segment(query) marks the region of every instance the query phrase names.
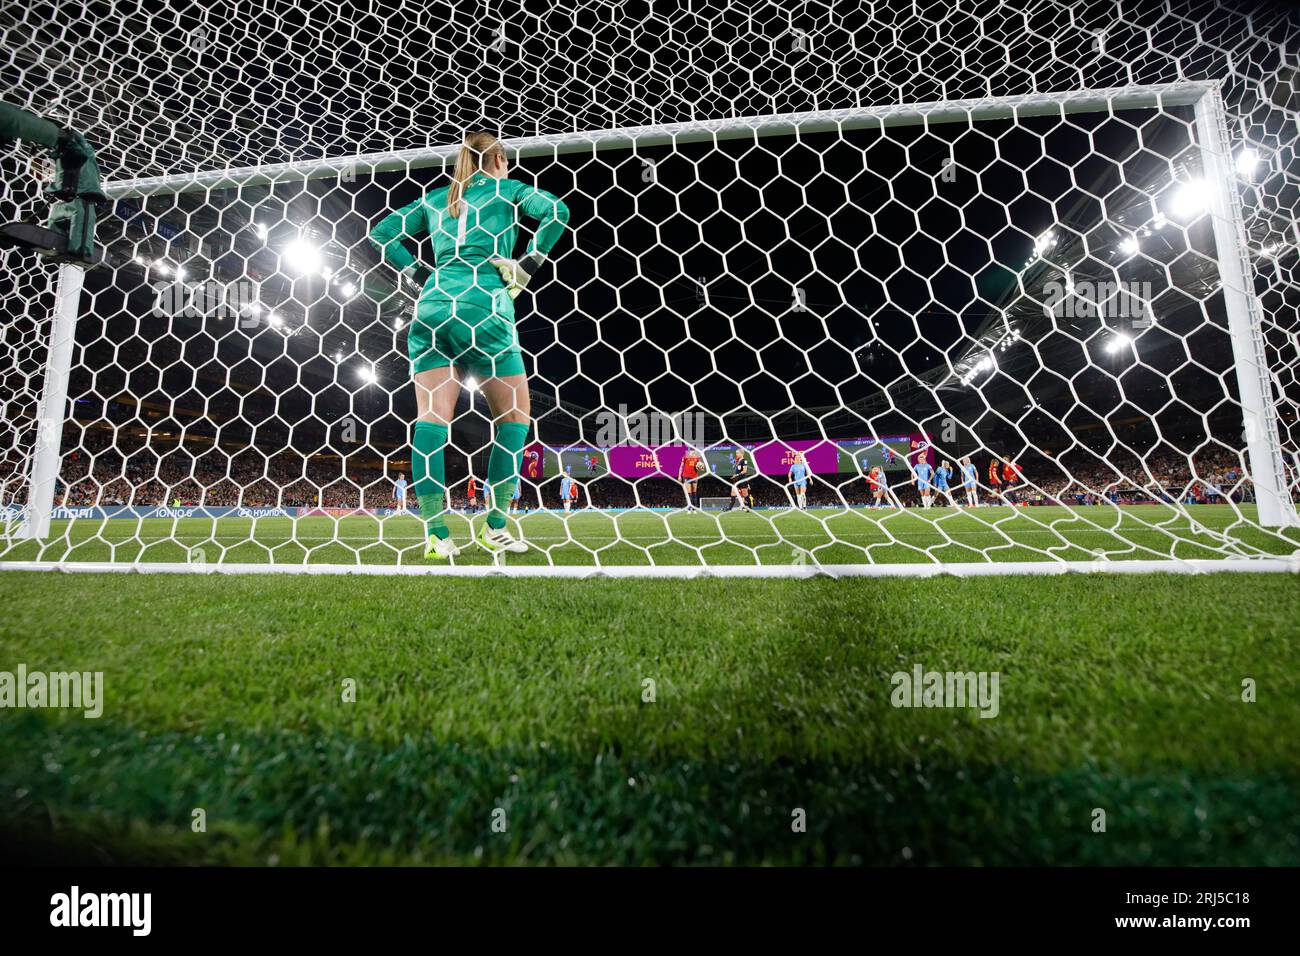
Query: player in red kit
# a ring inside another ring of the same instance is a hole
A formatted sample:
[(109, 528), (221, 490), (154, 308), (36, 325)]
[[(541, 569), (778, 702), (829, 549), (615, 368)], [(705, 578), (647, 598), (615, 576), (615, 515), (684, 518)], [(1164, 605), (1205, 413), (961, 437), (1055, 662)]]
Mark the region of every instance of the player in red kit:
[(472, 474), (469, 478), (467, 487), (468, 505), (469, 512), (473, 513), (477, 508), (477, 500), (478, 484), (476, 479)]
[(994, 497), (1001, 497), (1002, 480), (1001, 479), (1001, 469), (999, 460), (995, 457), (990, 460), (988, 471), (988, 482), (991, 492)]
[(530, 489), (536, 488), (537, 479), (541, 476), (542, 466), (540, 454), (535, 450), (529, 450), (523, 456), (522, 475), (516, 486), (511, 502), (511, 511), (527, 511), (531, 503), (532, 495), (525, 497), (522, 493), (526, 483)]
[(687, 451), (682, 460), (679, 472), (679, 478), (687, 495), (687, 511), (699, 509), (698, 494), (698, 480), (703, 466), (702, 459), (694, 449)]
[(1021, 468), (1007, 457), (1002, 460), (1002, 478), (1007, 490), (1006, 495), (1008, 503), (1016, 504), (1015, 492), (1018, 485), (1022, 480)]

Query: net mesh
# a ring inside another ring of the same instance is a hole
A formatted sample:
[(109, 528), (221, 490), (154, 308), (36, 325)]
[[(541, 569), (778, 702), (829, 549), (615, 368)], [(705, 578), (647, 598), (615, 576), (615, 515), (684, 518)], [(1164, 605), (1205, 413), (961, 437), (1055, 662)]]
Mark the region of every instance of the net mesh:
[[(0, 11), (7, 101), (76, 128), (94, 145), (111, 195), (97, 230), (105, 261), (87, 272), (79, 303), (49, 536), (33, 541), (19, 533), (30, 499), (59, 270), (26, 251), (6, 250), (0, 285), (3, 498), (6, 560), (375, 565), (422, 565), (424, 532), (397, 483), (410, 478), (414, 400), (407, 346), (415, 299), (368, 238), (383, 216), (445, 183), (463, 131), (486, 127), (513, 149), (512, 177), (564, 198), (571, 226), (516, 309), (534, 420), (511, 510), (530, 552), (508, 559), (518, 565), (874, 564), (1270, 557), (1296, 551), (1296, 532), (1260, 520), (1255, 479), (1262, 468), (1284, 487), (1283, 526), (1300, 491), (1300, 323), (1297, 319), (1297, 18), (1283, 7), (1027, 3), (878, 5), (711, 4), (691, 10), (581, 3), (540, 16), (398, 2), (354, 18), (327, 4), (231, 4), (147, 14), (134, 5), (41, 3)], [(446, 459), (454, 535), (468, 537), (470, 479), (485, 479), (493, 425), (480, 383), (465, 378)], [(1211, 209), (1216, 188), (1238, 197), (1259, 329), (1255, 342), (1230, 333)], [(0, 220), (42, 215), (37, 149), (9, 143), (0, 157)], [(1227, 181), (1209, 181), (1193, 103), (1176, 92), (1196, 80), (1222, 84)], [(1255, 460), (1243, 413), (1238, 354), (1250, 346), (1265, 370), (1269, 461)], [(717, 515), (733, 501), (743, 487), (750, 511)]]

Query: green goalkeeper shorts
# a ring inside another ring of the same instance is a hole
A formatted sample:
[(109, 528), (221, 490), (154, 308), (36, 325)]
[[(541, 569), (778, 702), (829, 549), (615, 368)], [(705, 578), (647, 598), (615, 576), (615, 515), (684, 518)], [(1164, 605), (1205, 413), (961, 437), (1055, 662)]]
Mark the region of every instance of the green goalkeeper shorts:
[(451, 300), (439, 299), (419, 302), (408, 332), (408, 351), (413, 374), (435, 368), (453, 366), (480, 379), (524, 374), (525, 370), (513, 315)]

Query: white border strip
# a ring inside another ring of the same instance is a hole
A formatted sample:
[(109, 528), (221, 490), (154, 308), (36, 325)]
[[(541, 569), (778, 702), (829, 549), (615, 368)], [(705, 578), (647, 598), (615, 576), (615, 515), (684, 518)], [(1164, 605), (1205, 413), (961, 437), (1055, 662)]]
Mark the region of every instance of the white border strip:
[(461, 566), (299, 564), (139, 563), (31, 561), (0, 561), (0, 571), (61, 571), (67, 573), (210, 574), (232, 575), (251, 574), (479, 577), (576, 578), (794, 578), (902, 577), (927, 578), (942, 576), (977, 577), (1082, 574), (1115, 574), (1300, 573), (1300, 551), (1290, 557), (1249, 559), (1013, 562), (821, 565), (651, 565), (613, 566), (483, 565)]

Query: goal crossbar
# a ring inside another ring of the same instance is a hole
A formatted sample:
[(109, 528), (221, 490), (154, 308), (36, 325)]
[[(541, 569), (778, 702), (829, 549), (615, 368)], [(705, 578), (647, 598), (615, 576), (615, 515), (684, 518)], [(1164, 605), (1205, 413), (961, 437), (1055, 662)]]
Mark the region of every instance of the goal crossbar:
[[(1166, 84), (1136, 85), (1117, 88), (862, 107), (827, 111), (810, 111), (508, 138), (504, 144), (515, 159), (621, 149), (863, 129), (875, 129), (1112, 111), (1193, 106), (1219, 85), (1205, 80)], [(455, 160), (459, 142), (435, 146), (247, 167), (124, 180), (105, 184), (104, 191), (112, 199), (130, 198), (335, 177), (345, 173), (366, 174), (426, 168)]]

